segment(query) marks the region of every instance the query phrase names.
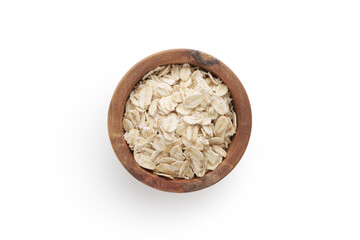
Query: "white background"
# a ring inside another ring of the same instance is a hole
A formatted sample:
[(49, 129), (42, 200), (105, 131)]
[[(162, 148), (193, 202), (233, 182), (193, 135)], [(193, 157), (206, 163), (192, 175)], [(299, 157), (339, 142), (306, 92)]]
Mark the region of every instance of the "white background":
[[(360, 152), (360, 95), (360, 6), (358, 1), (141, 1), (1, 1), (0, 6), (0, 123), (0, 239), (7, 239), (360, 239)], [(153, 53), (170, 48), (191, 48), (207, 52), (227, 64), (241, 80), (247, 90), (253, 110), (253, 129), (248, 149), (238, 166), (222, 181), (206, 190), (185, 194), (173, 194), (155, 190), (137, 181), (122, 166), (113, 152), (107, 133), (107, 113), (112, 94), (120, 79), (136, 62)]]

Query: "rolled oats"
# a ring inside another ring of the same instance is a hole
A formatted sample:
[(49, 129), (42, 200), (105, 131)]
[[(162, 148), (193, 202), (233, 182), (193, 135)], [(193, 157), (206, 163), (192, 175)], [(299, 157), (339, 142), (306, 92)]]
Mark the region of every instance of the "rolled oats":
[(231, 141), (231, 137), (235, 134), (237, 125), (236, 115), (233, 109), (230, 93), (227, 86), (218, 78), (209, 73), (185, 63), (181, 65), (176, 64), (157, 67), (147, 73), (132, 91), (126, 104), (123, 125), (125, 132), (124, 137), (129, 147), (133, 152), (135, 160), (141, 167), (151, 170), (158, 175), (172, 179), (177, 178), (183, 178), (187, 179), (204, 176), (207, 171), (215, 170), (227, 155), (226, 150)]

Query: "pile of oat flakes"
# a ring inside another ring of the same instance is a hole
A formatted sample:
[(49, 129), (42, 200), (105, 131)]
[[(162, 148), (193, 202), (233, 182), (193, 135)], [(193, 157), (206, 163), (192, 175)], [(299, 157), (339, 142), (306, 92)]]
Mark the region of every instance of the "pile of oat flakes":
[(209, 73), (188, 64), (174, 65), (160, 66), (147, 73), (132, 91), (127, 102), (123, 122), (125, 132), (124, 137), (133, 154), (136, 161), (141, 167), (151, 170), (156, 174), (170, 178), (182, 178), (189, 179), (195, 176), (200, 177), (204, 176), (207, 171), (216, 169), (226, 155), (226, 150), (236, 130), (236, 115), (233, 109), (231, 97), (227, 87), (220, 79), (213, 76)]

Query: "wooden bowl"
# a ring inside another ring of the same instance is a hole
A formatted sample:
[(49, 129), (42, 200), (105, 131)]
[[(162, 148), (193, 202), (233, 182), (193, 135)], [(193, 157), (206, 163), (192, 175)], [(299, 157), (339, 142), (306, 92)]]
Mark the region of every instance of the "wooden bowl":
[[(112, 146), (118, 158), (125, 168), (137, 179), (147, 185), (160, 190), (171, 192), (188, 192), (200, 190), (210, 186), (216, 183), (226, 176), (238, 163), (245, 152), (250, 136), (252, 122), (251, 109), (247, 94), (243, 86), (240, 81), (232, 71), (223, 63), (217, 59), (205, 53), (199, 51), (188, 49), (173, 49), (156, 53), (140, 61), (129, 70), (121, 80), (116, 88), (111, 101), (108, 114), (108, 130)], [(139, 166), (136, 162), (124, 138), (124, 131), (122, 125), (125, 105), (130, 93), (139, 80), (149, 71), (160, 65), (175, 64), (182, 64), (187, 63), (201, 68), (210, 72), (221, 79), (228, 87), (231, 93), (233, 99), (233, 103), (237, 117), (237, 130), (227, 151), (227, 156), (219, 166), (214, 171), (210, 171), (200, 178), (186, 179), (176, 179), (172, 180), (157, 175)]]

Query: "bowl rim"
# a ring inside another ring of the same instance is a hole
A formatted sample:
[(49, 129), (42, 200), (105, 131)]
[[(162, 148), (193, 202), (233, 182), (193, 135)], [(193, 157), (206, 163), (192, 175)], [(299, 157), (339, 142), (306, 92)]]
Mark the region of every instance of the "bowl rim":
[[(134, 65), (123, 77), (118, 84), (115, 90), (110, 103), (108, 114), (108, 132), (113, 149), (118, 159), (130, 174), (143, 183), (156, 189), (168, 192), (190, 192), (200, 190), (208, 187), (220, 181), (232, 171), (241, 159), (247, 147), (250, 137), (252, 125), (252, 116), (250, 103), (246, 91), (238, 77), (232, 71), (232, 70), (219, 60), (208, 54), (197, 50), (189, 49), (171, 49), (155, 53), (143, 59)], [(221, 79), (228, 87), (232, 97), (234, 108), (237, 118), (237, 127), (236, 132), (227, 150), (227, 155), (219, 166), (215, 170), (207, 172), (204, 177), (197, 177), (190, 179), (174, 179), (174, 180), (159, 176), (139, 166), (136, 162), (124, 138), (124, 131), (122, 125), (122, 121), (125, 108), (125, 104), (131, 91), (147, 72), (160, 65), (175, 64), (183, 64), (184, 62), (210, 72)]]

